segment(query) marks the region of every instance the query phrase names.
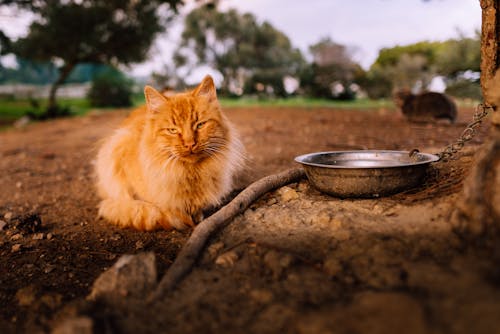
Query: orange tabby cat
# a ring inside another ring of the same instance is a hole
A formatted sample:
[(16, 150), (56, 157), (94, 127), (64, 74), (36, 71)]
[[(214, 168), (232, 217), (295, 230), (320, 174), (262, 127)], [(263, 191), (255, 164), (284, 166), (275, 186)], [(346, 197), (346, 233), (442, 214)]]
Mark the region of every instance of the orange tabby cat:
[(97, 186), (102, 200), (99, 206), (99, 215), (113, 223), (123, 227), (132, 227), (139, 230), (169, 229), (173, 228), (182, 229), (188, 226), (194, 226), (194, 220), (201, 219), (203, 208), (221, 203), (221, 199), (231, 191), (233, 176), (241, 165), (242, 148), (235, 130), (220, 110), (212, 77), (207, 76), (193, 91), (165, 96), (149, 86), (145, 87), (146, 106), (134, 111), (114, 134), (105, 140), (99, 151), (96, 162)]

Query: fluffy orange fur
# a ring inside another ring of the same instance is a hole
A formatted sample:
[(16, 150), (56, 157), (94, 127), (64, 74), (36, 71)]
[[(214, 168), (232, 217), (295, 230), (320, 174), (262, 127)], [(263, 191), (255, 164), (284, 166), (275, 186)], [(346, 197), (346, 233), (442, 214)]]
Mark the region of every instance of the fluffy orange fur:
[(146, 106), (135, 110), (111, 136), (104, 141), (97, 155), (96, 166), (98, 192), (102, 199), (99, 206), (99, 215), (109, 221), (122, 227), (130, 227), (140, 230), (169, 229), (173, 228), (182, 229), (201, 219), (203, 209), (220, 203), (221, 199), (232, 190), (232, 180), (242, 161), (242, 148), (236, 131), (221, 111), (212, 78), (208, 75), (194, 90), (169, 96), (163, 95), (150, 86), (145, 87)]

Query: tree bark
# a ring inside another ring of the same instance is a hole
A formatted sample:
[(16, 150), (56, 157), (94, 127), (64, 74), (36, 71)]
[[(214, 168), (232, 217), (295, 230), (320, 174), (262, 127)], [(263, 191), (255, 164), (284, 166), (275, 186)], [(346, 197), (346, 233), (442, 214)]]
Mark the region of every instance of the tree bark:
[(499, 66), (500, 48), (499, 50), (500, 38), (500, 22), (499, 18), (500, 0), (480, 0), (480, 4), (482, 9), (482, 19), (481, 42), (481, 85), (483, 93), (487, 92), (489, 83), (495, 75), (495, 73)]
[(500, 255), (500, 123), (500, 113), (498, 109), (500, 102), (500, 0), (481, 0), (482, 16), (481, 51), (481, 85), (484, 98), (486, 103), (496, 108), (491, 118), (492, 125), (490, 134), (480, 151), (476, 156), (476, 162), (465, 182), (461, 199), (457, 204), (457, 208), (453, 213), (452, 222), (458, 234), (468, 243), (478, 245), (493, 251), (492, 254)]
[(56, 96), (58, 88), (63, 84), (70, 74), (76, 65), (76, 63), (68, 62), (61, 68), (60, 73), (58, 78), (52, 85), (50, 90), (48, 103), (47, 108), (45, 112), (47, 118), (53, 118), (61, 115), (60, 114), (57, 107)]

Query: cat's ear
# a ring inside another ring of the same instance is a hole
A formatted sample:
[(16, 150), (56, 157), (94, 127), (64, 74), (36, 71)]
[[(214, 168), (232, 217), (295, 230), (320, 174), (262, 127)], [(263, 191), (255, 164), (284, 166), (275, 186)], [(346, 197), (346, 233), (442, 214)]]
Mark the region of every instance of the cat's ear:
[(144, 93), (147, 107), (150, 112), (156, 113), (160, 111), (161, 110), (161, 106), (167, 101), (167, 98), (162, 94), (152, 87), (147, 85), (146, 85), (144, 89)]
[(217, 99), (216, 88), (213, 81), (212, 77), (209, 75), (207, 75), (198, 86), (194, 89), (192, 94), (195, 96), (203, 96), (207, 98), (211, 102)]

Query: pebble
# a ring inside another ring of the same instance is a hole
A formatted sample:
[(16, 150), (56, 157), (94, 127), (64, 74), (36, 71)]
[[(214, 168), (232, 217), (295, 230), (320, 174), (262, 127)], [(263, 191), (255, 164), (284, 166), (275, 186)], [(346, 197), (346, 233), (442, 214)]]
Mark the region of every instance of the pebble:
[(46, 239), (48, 240), (52, 239), (54, 235), (52, 234), (54, 233), (49, 233), (46, 235)]
[(29, 306), (35, 301), (36, 297), (36, 289), (34, 285), (30, 285), (20, 289), (17, 291), (15, 296), (17, 301), (20, 306)]
[(286, 202), (299, 198), (298, 192), (288, 186), (284, 186), (278, 190), (278, 194), (279, 194), (282, 201)]
[(280, 277), (285, 270), (291, 265), (293, 261), (293, 257), (289, 254), (283, 254), (278, 252), (274, 250), (270, 250), (264, 255), (263, 259), (264, 263), (272, 272), (274, 277), (276, 278)]
[(215, 261), (215, 264), (224, 268), (229, 268), (233, 267), (235, 263), (238, 259), (238, 254), (234, 251), (228, 251), (218, 256)]
[(4, 214), (4, 218), (7, 220), (9, 220), (13, 217), (13, 213), (12, 212), (8, 212)]
[(23, 238), (23, 235), (21, 233), (17, 233), (13, 235), (12, 234), (11, 239), (12, 241), (16, 241)]
[(56, 267), (55, 265), (49, 264), (46, 266), (45, 266), (44, 270), (43, 270), (45, 274), (51, 273)]
[(272, 205), (277, 203), (278, 202), (276, 198), (275, 197), (271, 197), (273, 198), (270, 198), (267, 202), (268, 205)]
[(208, 253), (212, 259), (216, 258), (216, 257), (220, 250), (222, 250), (224, 247), (224, 243), (222, 242), (219, 242), (212, 244), (207, 248)]
[(19, 252), (21, 249), (22, 245), (20, 244), (14, 244), (11, 248), (11, 252)]
[(121, 300), (125, 297), (143, 298), (145, 294), (149, 293), (155, 286), (157, 282), (156, 259), (154, 253), (149, 252), (147, 253), (141, 253), (134, 255), (122, 255), (111, 268), (104, 272), (94, 281), (91, 293), (87, 298), (91, 300), (95, 300), (99, 298), (103, 298), (110, 302), (115, 302)]
[(44, 233), (35, 233), (32, 237), (33, 240), (43, 240), (45, 236)]

